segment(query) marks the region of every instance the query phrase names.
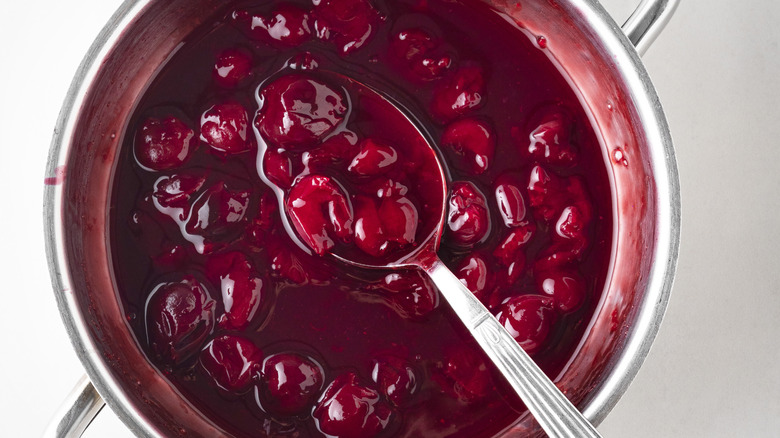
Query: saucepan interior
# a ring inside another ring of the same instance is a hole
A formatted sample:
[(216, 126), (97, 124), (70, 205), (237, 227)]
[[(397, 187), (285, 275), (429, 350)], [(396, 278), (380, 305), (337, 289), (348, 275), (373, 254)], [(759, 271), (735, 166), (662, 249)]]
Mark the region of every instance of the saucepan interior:
[[(58, 301), (71, 337), (92, 381), (109, 404), (135, 433), (142, 436), (217, 436), (225, 434), (178, 393), (168, 380), (147, 360), (127, 324), (116, 292), (107, 228), (112, 175), (127, 123), (136, 103), (161, 66), (194, 28), (225, 8), (224, 0), (127, 1), (112, 19), (89, 52), (68, 95), (53, 144), (48, 171), (64, 170), (67, 175), (62, 185), (47, 187), (46, 200), (48, 250)], [(588, 417), (598, 423), (622, 395), (648, 351), (666, 307), (676, 256), (679, 210), (676, 169), (668, 130), (655, 93), (634, 50), (599, 4), (584, 0), (559, 1), (545, 0), (508, 1), (485, 0), (532, 36), (545, 36), (549, 54), (577, 92), (599, 136), (612, 182), (614, 226), (612, 260), (602, 299), (577, 352), (555, 381)], [(533, 422), (528, 418), (506, 433), (517, 436), (534, 430)]]

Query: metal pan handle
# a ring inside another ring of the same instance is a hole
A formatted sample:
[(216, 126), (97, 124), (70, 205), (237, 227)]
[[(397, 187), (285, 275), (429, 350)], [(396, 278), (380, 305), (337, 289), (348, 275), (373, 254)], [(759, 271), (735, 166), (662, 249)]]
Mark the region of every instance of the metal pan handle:
[(46, 430), (43, 435), (43, 438), (77, 438), (81, 436), (85, 430), (104, 406), (105, 403), (86, 375), (83, 375), (51, 420)]
[(679, 0), (642, 0), (632, 14), (622, 26), (622, 30), (635, 47), (639, 54), (643, 55), (656, 38), (664, 28), (670, 19), (679, 4)]

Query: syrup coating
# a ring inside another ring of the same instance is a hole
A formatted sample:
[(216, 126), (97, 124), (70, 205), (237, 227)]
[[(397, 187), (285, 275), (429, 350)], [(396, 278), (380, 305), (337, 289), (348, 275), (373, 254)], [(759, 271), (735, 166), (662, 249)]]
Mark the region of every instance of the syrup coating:
[[(150, 85), (129, 122), (115, 179), (111, 244), (122, 302), (127, 311), (146, 316), (129, 323), (152, 360), (196, 407), (234, 436), (443, 437), (491, 437), (517, 420), (525, 409), (441, 300), (436, 289), (420, 271), (365, 271), (338, 263), (326, 254), (333, 252), (364, 260), (388, 260), (420, 243), (430, 231), (442, 204), (449, 210), (439, 256), (506, 327), (549, 375), (556, 375), (569, 360), (598, 301), (608, 263), (612, 223), (608, 180), (598, 142), (574, 93), (532, 39), (480, 3), (472, 0), (260, 0), (230, 3), (203, 30), (192, 35)], [(440, 199), (437, 169), (422, 157), (423, 140), (433, 144), (447, 171), (448, 199)], [(404, 114), (355, 84), (337, 79), (349, 76), (394, 99)]]

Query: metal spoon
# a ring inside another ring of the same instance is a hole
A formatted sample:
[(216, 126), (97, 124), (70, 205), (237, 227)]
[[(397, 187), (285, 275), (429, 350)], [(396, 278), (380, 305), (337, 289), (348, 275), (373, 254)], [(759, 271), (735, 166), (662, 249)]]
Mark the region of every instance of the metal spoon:
[[(357, 261), (335, 251), (330, 254), (344, 264), (362, 268), (387, 270), (417, 268), (425, 272), (434, 283), (455, 313), (501, 373), (514, 389), (549, 437), (601, 437), (596, 429), (572, 404), (479, 300), (461, 282), (446, 266), (437, 255), (446, 218), (446, 201), (448, 191), (444, 169), (430, 141), (401, 105), (394, 103), (392, 99), (368, 85), (338, 73), (320, 70), (317, 75), (323, 75), (343, 84), (348, 84), (351, 89), (359, 89), (361, 94), (376, 99), (380, 99), (397, 110), (417, 131), (423, 139), (432, 162), (438, 167), (442, 192), (438, 223), (423, 242), (395, 261), (372, 264), (363, 260)], [(297, 236), (291, 236), (300, 244)]]

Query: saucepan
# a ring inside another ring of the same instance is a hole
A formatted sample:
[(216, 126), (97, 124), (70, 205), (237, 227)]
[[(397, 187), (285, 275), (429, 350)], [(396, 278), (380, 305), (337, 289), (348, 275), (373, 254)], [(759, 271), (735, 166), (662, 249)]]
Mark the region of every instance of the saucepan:
[[(179, 436), (223, 436), (227, 434), (189, 403), (145, 357), (126, 322), (112, 273), (107, 229), (112, 172), (127, 120), (150, 80), (183, 39), (225, 2), (220, 0), (127, 0), (110, 20), (86, 55), (70, 88), (55, 131), (46, 172), (58, 183), (46, 187), (44, 203), (47, 252), (53, 286), (64, 324), (87, 373), (51, 424), (47, 436), (79, 436), (105, 402), (134, 434), (146, 437)], [(580, 345), (565, 371), (553, 380), (592, 423), (599, 424), (624, 393), (645, 358), (656, 335), (669, 299), (679, 247), (680, 207), (678, 175), (669, 128), (655, 90), (639, 57), (661, 31), (676, 7), (677, 0), (643, 0), (621, 29), (596, 0), (483, 0), (515, 21), (533, 35), (546, 36), (550, 57), (578, 94), (599, 136), (612, 183), (613, 215), (613, 248), (604, 292)], [(508, 437), (536, 433), (533, 419), (527, 416), (507, 433)]]

